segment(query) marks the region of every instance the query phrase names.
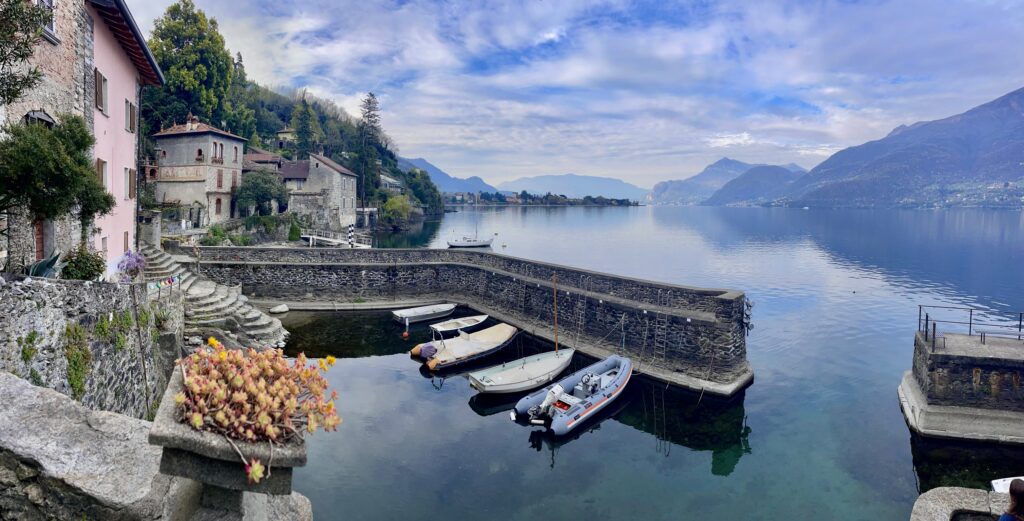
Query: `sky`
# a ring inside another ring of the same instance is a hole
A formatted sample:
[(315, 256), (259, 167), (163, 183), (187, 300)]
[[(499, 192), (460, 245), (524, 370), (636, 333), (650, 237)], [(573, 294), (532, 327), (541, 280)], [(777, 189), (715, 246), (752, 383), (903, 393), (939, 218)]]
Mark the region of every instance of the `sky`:
[[(1024, 0), (780, 1), (739, 0), (671, 2), (544, 0), (497, 1), (373, 0), (195, 0), (198, 7), (217, 19), (231, 53), (241, 52), (249, 77), (267, 86), (303, 88), (332, 100), (357, 115), (359, 99), (371, 90), (381, 98), (383, 126), (405, 157), (423, 157), (458, 178), (479, 175), (492, 184), (525, 176), (571, 173), (619, 178), (646, 188), (662, 180), (687, 178), (723, 156), (753, 163), (797, 164), (810, 168), (840, 149), (883, 137), (898, 125), (951, 116), (1024, 86)], [(126, 0), (146, 34), (172, 0)]]

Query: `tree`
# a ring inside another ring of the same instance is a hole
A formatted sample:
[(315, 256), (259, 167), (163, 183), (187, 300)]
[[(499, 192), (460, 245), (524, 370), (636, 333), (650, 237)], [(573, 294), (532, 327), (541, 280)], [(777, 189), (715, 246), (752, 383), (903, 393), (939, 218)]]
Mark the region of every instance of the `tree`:
[[(233, 65), (233, 75), (232, 82), (227, 94), (224, 107), (224, 123), (225, 129), (239, 136), (256, 136), (256, 113), (250, 106), (255, 104), (251, 86), (247, 79), (241, 54), (239, 52)], [(257, 146), (250, 138), (250, 144)]]
[(382, 221), (387, 225), (393, 227), (397, 227), (408, 220), (412, 211), (412, 206), (407, 196), (403, 195), (398, 195), (388, 199), (384, 205), (381, 215)]
[(236, 194), (237, 207), (245, 209), (255, 206), (257, 215), (272, 215), (271, 201), (277, 201), (279, 205), (287, 203), (288, 191), (276, 173), (264, 170), (258, 170), (245, 175)]
[(296, 158), (300, 160), (304, 159), (308, 159), (310, 153), (313, 149), (315, 138), (314, 123), (315, 115), (304, 97), (295, 106), (292, 117), (292, 123), (296, 136)]
[(76, 213), (82, 224), (82, 240), (86, 240), (89, 227), (96, 216), (108, 214), (113, 208), (116, 202), (97, 179), (91, 156), (94, 139), (81, 116), (59, 116), (60, 123), (52, 128), (38, 124), (23, 125), (11, 124), (4, 128), (5, 139), (0, 142), (0, 214), (21, 207), (28, 215), (44, 219), (55, 219)]
[(162, 18), (157, 19), (148, 45), (165, 75), (165, 84), (160, 88), (145, 89), (142, 107), (143, 117), (154, 129), (184, 121), (189, 112), (218, 126), (223, 125), (229, 105), (226, 101), (228, 91), (231, 86), (235, 65), (226, 47), (223, 36), (219, 33), (217, 21), (196, 8), (193, 0), (181, 0), (167, 8)]
[(381, 126), (379, 110), (379, 102), (374, 92), (369, 92), (361, 104), (361, 118), (357, 128), (360, 140), (360, 148), (359, 153), (360, 163), (358, 183), (357, 187), (360, 199), (365, 203), (371, 193), (371, 189), (379, 185), (378, 174), (376, 170), (377, 148), (380, 144), (380, 137), (383, 133)]
[(33, 66), (27, 68), (23, 65), (32, 55), (41, 37), (43, 28), (52, 18), (52, 11), (39, 3), (20, 0), (0, 0), (0, 106), (12, 103), (21, 98), (24, 92), (35, 87), (41, 79), (41, 74), (37, 67)]

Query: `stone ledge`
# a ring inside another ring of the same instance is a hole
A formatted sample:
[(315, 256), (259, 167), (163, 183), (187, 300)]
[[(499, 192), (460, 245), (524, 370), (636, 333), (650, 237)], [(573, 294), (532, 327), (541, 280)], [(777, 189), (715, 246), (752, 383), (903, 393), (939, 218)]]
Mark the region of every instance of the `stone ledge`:
[(983, 490), (953, 487), (940, 487), (921, 494), (915, 502), (911, 514), (910, 521), (952, 521), (957, 516), (968, 514), (984, 516), (991, 516), (994, 521), (1008, 506), (1008, 495)]
[(1014, 444), (1024, 444), (1024, 413), (1019, 412), (955, 406), (930, 405), (911, 371), (905, 371), (898, 393), (901, 409), (909, 427), (923, 436)]

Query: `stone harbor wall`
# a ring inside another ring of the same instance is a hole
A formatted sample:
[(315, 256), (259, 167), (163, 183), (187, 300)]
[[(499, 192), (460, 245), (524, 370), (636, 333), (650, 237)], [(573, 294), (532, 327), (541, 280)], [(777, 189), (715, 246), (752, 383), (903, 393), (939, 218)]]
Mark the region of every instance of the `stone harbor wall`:
[(135, 287), (138, 311), (132, 303), (132, 286), (116, 284), (6, 276), (0, 279), (0, 370), (12, 373), (38, 386), (50, 388), (73, 398), (90, 409), (116, 412), (137, 418), (147, 418), (155, 407), (154, 402), (160, 397), (180, 350), (183, 328), (183, 299), (181, 294), (164, 292), (161, 299), (148, 300), (144, 287)]
[[(938, 338), (938, 348), (933, 350), (929, 341), (925, 341), (923, 334), (918, 333), (915, 338), (913, 366), (913, 375), (930, 405), (970, 407), (1007, 411), (1024, 412), (1024, 388), (1021, 377), (1024, 372), (1024, 343), (1018, 347), (1022, 350), (1019, 356), (1009, 358), (994, 356), (990, 349), (981, 349), (973, 356), (958, 352), (945, 352), (941, 347), (944, 338)], [(998, 343), (1001, 339), (990, 337), (989, 345)]]
[(202, 248), (202, 274), (222, 284), (241, 285), (245, 293), (257, 297), (288, 301), (331, 301), (386, 300), (412, 297), (460, 302), (540, 336), (551, 337), (554, 298), (551, 274), (558, 274), (558, 308), (560, 341), (596, 356), (619, 352), (631, 357), (638, 368), (652, 376), (687, 387), (731, 396), (752, 379), (745, 348), (746, 319), (744, 294), (738, 292), (683, 287), (609, 275), (492, 254), (438, 250), (395, 250)]

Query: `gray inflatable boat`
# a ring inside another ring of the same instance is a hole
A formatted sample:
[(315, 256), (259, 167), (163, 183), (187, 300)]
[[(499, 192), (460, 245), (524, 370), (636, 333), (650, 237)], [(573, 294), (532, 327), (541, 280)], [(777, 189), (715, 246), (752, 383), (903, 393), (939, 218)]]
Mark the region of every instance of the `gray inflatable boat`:
[(605, 359), (574, 373), (554, 384), (520, 399), (510, 414), (513, 421), (527, 417), (530, 424), (544, 426), (557, 435), (565, 434), (608, 405), (618, 397), (631, 377), (631, 360), (615, 354)]

